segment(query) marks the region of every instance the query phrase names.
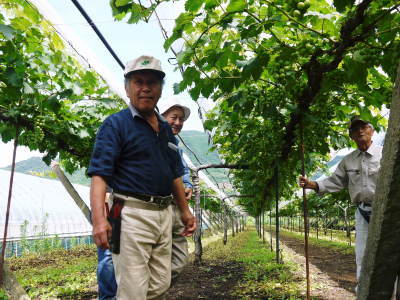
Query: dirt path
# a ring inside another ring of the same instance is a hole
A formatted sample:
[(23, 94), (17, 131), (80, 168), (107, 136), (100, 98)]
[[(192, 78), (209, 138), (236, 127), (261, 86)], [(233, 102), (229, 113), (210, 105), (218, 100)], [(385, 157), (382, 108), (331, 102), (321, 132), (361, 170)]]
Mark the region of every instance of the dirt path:
[(167, 300), (173, 300), (212, 299), (214, 300), (219, 299), (230, 300), (239, 299), (241, 298), (230, 295), (232, 289), (243, 276), (244, 268), (240, 263), (229, 261), (213, 261), (205, 260), (201, 266), (197, 267), (190, 265), (184, 269), (184, 270), (177, 281), (169, 290), (167, 294)]
[[(354, 289), (356, 285), (356, 280), (355, 276), (356, 272), (355, 258), (354, 254), (344, 254), (326, 247), (309, 244), (309, 256), (311, 284), (311, 295), (323, 299), (342, 300), (355, 299)], [(304, 241), (300, 239), (289, 237), (282, 234), (281, 239), (283, 250), (283, 256), (284, 260), (290, 260), (302, 266), (299, 271), (299, 275), (305, 278), (305, 268), (304, 245)]]
[[(230, 295), (230, 292), (244, 276), (244, 268), (240, 263), (229, 261), (204, 260), (204, 264), (199, 267), (195, 267), (189, 264), (185, 269), (178, 280), (168, 292), (167, 297), (168, 300), (213, 299), (223, 299), (232, 300), (241, 298)], [(310, 260), (311, 288), (311, 296), (315, 299), (338, 300), (346, 300), (355, 299), (354, 288), (356, 283), (355, 276), (355, 259), (353, 254), (346, 254), (340, 253), (331, 249), (310, 244), (309, 250)], [(284, 263), (291, 262), (299, 266), (296, 275), (300, 278), (304, 278), (303, 297), (305, 297), (306, 285), (305, 272), (304, 244), (303, 240), (281, 235), (281, 246), (283, 253)], [(253, 298), (256, 299), (265, 299), (263, 298)]]

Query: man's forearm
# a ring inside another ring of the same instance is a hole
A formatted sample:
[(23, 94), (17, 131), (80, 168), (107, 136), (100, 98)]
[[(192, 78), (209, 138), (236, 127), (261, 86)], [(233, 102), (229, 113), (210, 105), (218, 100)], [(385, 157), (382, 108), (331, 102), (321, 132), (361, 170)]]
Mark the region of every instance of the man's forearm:
[(182, 213), (188, 211), (189, 209), (188, 203), (185, 197), (185, 193), (184, 188), (181, 177), (174, 179), (173, 184), (172, 193), (175, 200), (175, 202)]
[(310, 188), (317, 192), (319, 191), (319, 187), (317, 182), (315, 181), (311, 181), (310, 183), (311, 187)]
[(104, 179), (100, 176), (93, 176), (92, 179), (90, 193), (90, 203), (92, 214), (92, 222), (96, 224), (99, 220), (103, 220), (105, 218), (104, 209), (104, 202), (106, 194), (106, 183)]

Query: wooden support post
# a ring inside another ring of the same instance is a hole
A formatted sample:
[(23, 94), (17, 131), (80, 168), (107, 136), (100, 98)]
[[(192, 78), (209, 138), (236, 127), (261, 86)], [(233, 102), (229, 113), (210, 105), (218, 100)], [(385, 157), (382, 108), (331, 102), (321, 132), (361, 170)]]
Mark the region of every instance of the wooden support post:
[(200, 197), (200, 184), (199, 180), (198, 171), (193, 171), (192, 174), (192, 180), (194, 189), (195, 205), (194, 211), (195, 213), (196, 221), (198, 225), (194, 233), (193, 237), (195, 245), (195, 252), (194, 250), (195, 258), (194, 263), (196, 264), (200, 264), (202, 260), (202, 255), (201, 226), (201, 211), (200, 202), (201, 204)]
[(228, 228), (228, 224), (227, 207), (225, 203), (223, 203), (223, 220), (224, 226), (223, 243), (225, 246), (227, 243), (228, 236), (227, 234)]
[[(303, 206), (304, 228), (304, 245), (306, 265), (306, 281), (307, 285), (306, 296), (306, 300), (310, 300), (310, 278), (309, 265), (308, 242), (309, 232), (308, 209), (308, 204), (306, 190), (303, 186), (302, 192), (303, 196)], [(304, 140), (304, 136), (303, 119), (300, 122), (300, 138), (301, 154), (300, 152), (301, 158), (301, 172), (303, 177), (305, 177), (305, 159)]]
[(234, 217), (232, 212), (230, 215), (231, 224), (232, 232), (232, 237), (236, 236), (235, 235)]
[(265, 245), (265, 212), (263, 209), (262, 214), (262, 241)]
[(276, 217), (275, 215), (276, 221), (276, 225), (275, 223), (276, 229), (275, 227), (276, 231), (276, 262), (279, 263), (280, 263), (280, 252), (279, 239), (280, 241), (279, 235), (280, 231), (279, 230), (280, 225), (279, 218), (279, 170), (278, 166), (276, 166), (275, 171), (275, 211)]
[(91, 222), (91, 213), (89, 208), (87, 205), (80, 196), (62, 170), (57, 162), (52, 162), (51, 167), (58, 177), (60, 181), (82, 212), (88, 221), (90, 224)]
[(11, 203), (13, 186), (13, 182), (15, 170), (16, 153), (18, 145), (19, 129), (17, 126), (16, 131), (16, 135), (14, 141), (12, 161), (12, 164), (10, 176), (8, 196), (6, 212), (4, 230), (2, 245), (1, 255), (0, 260), (0, 286), (3, 284), (4, 278), (3, 276), (6, 275), (3, 273), (5, 262), (5, 256), (7, 245), (7, 240), (8, 226), (9, 218), (11, 207)]

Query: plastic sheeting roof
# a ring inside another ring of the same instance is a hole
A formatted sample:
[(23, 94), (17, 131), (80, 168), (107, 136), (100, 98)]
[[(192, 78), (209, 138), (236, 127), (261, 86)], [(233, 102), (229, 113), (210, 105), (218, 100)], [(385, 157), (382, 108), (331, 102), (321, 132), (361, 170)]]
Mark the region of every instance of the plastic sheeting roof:
[[(39, 234), (43, 231), (49, 235), (65, 235), (74, 236), (91, 234), (92, 228), (90, 224), (63, 186), (61, 182), (57, 180), (47, 179), (16, 172), (14, 176), (13, 193), (11, 201), (7, 239), (17, 239), (21, 237), (21, 226), (25, 220), (28, 221), (26, 236), (34, 236)], [(10, 175), (10, 171), (0, 170), (0, 230), (3, 235), (4, 229), (8, 195)], [(75, 184), (75, 188), (87, 205), (89, 205), (89, 187)]]

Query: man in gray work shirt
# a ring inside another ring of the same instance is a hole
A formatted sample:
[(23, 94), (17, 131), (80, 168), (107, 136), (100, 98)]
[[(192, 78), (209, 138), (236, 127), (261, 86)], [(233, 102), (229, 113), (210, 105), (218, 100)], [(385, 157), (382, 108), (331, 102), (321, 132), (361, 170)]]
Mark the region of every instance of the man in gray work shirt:
[(357, 145), (357, 149), (345, 156), (331, 176), (320, 181), (311, 181), (304, 177), (300, 176), (300, 186), (314, 190), (321, 194), (337, 192), (347, 187), (352, 201), (358, 207), (355, 214), (356, 224), (356, 242), (355, 247), (357, 271), (357, 280), (359, 280), (362, 262), (368, 234), (368, 229), (369, 217), (371, 213), (371, 205), (374, 198), (380, 162), (382, 155), (382, 147), (373, 143), (372, 138), (374, 132), (374, 128), (368, 121), (362, 120), (357, 116), (352, 118), (349, 128), (350, 137), (354, 140)]

